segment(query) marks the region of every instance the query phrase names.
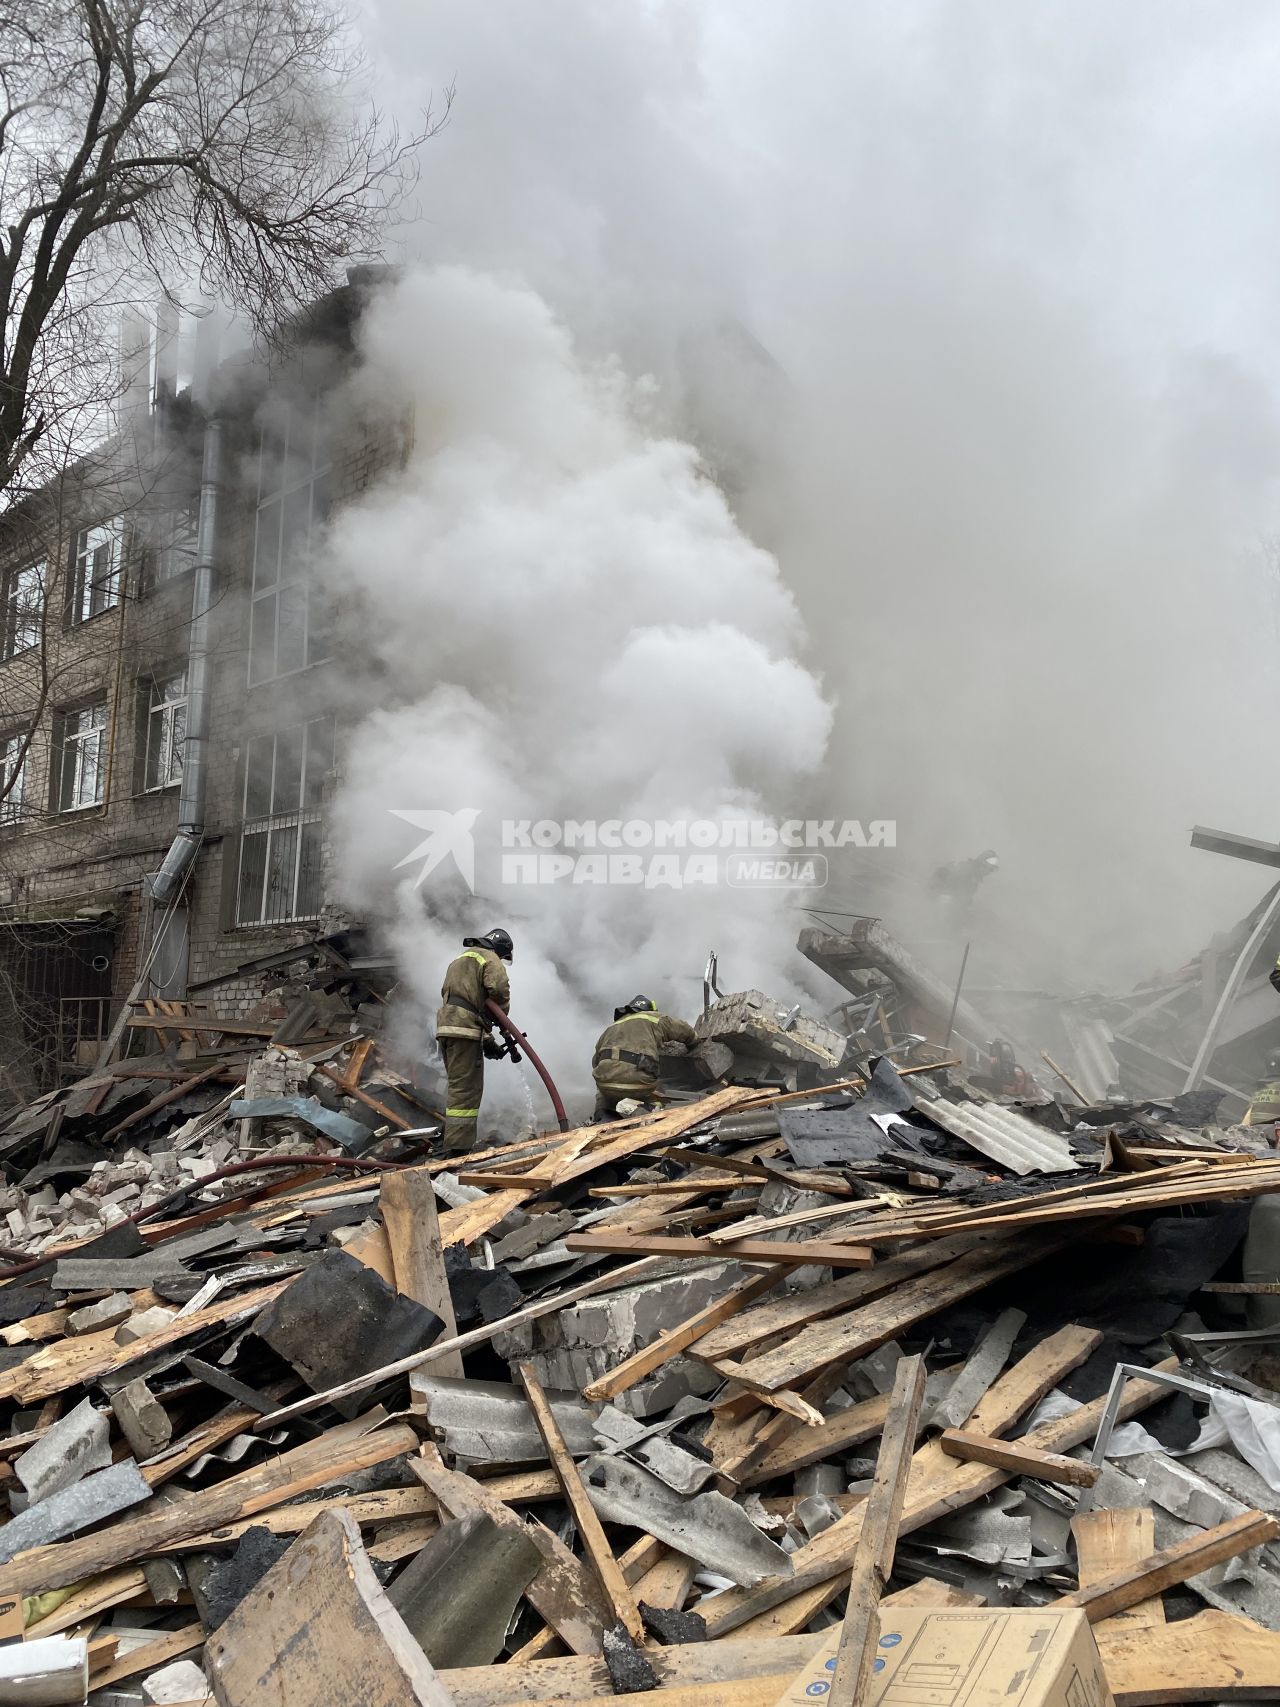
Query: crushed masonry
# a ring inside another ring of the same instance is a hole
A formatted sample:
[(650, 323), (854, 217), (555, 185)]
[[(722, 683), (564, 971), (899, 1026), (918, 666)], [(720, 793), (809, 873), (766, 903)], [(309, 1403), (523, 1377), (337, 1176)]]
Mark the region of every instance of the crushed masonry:
[(1015, 1037), (1016, 1084), (990, 1014), (973, 1009), (875, 920), (804, 930), (799, 951), (836, 981), (840, 1006), (824, 1017), (784, 1008), (756, 990), (708, 997), (695, 1064), (664, 1056), (662, 1104), (572, 1131), (497, 1130), (465, 1159), (442, 1154), (439, 1110), (386, 1040), (361, 1029), (331, 952), (312, 944), (318, 987), (224, 1034), (171, 1003), (164, 1047), (122, 1057), (4, 1119), (0, 1205), (11, 1243), (0, 1287), (0, 1497), (0, 1694), (16, 1700), (254, 1703), (264, 1684), (305, 1707), (362, 1688), (370, 1699), (473, 1707), (642, 1693), (678, 1706), (802, 1700), (817, 1677), (833, 1702), (858, 1701), (883, 1634), (909, 1629), (949, 1654), (958, 1612), (983, 1633), (987, 1686), (1037, 1610), (1051, 1648), (1118, 1701), (1255, 1698), (1280, 1661), (1280, 1312), (1266, 1303), (1280, 1292), (1280, 1152), (1216, 1078), (1184, 1098), (1157, 1059), (1186, 1060), (1210, 964), (1152, 987), (1146, 1005), (1111, 1003), (1108, 1053), (1086, 1004), (1041, 1019), (1055, 1076)]

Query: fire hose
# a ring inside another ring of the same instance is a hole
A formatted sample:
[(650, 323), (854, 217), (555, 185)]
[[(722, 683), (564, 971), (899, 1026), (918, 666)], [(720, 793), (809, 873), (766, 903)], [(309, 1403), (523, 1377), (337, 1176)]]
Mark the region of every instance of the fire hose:
[(504, 1010), (492, 1000), (487, 1000), (486, 1009), (505, 1035), (507, 1042), (504, 1052), (515, 1062), (519, 1061), (521, 1048), (544, 1084), (552, 1104), (560, 1131), (564, 1132), (570, 1130), (570, 1124), (560, 1095), (548, 1071), (538, 1055), (530, 1045), (527, 1038), (514, 1024)]

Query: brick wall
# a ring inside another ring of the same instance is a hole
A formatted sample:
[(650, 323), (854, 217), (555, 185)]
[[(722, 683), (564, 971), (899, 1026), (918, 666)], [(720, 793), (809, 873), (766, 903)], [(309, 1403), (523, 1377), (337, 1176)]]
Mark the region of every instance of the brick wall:
[[(193, 573), (154, 585), (141, 553), (135, 551), (127, 564), (125, 597), (118, 607), (70, 629), (50, 619), (43, 658), (56, 680), (46, 692), (29, 761), (27, 792), (35, 807), (22, 824), (0, 828), (0, 924), (96, 909), (108, 913), (117, 928), (111, 992), (121, 1002), (133, 987), (153, 924), (143, 881), (157, 870), (177, 829), (178, 787), (151, 793), (144, 788), (145, 698), (151, 678), (187, 659)], [(183, 890), (190, 921), (188, 982), (196, 984), (348, 922), (327, 894), (333, 850), (321, 853), (325, 898), (321, 920), (236, 927), (234, 911), (247, 743), (254, 737), (337, 712), (340, 762), (343, 711), (339, 689), (348, 684), (342, 658), (315, 664), (278, 680), (249, 686), (250, 601), (257, 497), (254, 473), (260, 421), (299, 383), (296, 370), (275, 374), (226, 421), (226, 485), (221, 496), (211, 678), (210, 759), (205, 840)], [(102, 805), (69, 814), (56, 811), (54, 733), (58, 711), (94, 697), (107, 699), (111, 767)], [(334, 411), (329, 476), (334, 509), (363, 492), (405, 456), (411, 422)], [(0, 665), (0, 736), (19, 725), (42, 695), (40, 656), (27, 653)], [(260, 976), (223, 984), (208, 995), (221, 1013), (243, 1015), (260, 997), (264, 980)], [(0, 570), (21, 563), (30, 546), (11, 532), (7, 548), (0, 539)], [(75, 493), (58, 504), (72, 526), (84, 503)], [(198, 468), (197, 447), (191, 446), (187, 466)], [(4, 1049), (4, 1018), (0, 1013), (0, 1054)], [(329, 364), (335, 387), (342, 374)]]

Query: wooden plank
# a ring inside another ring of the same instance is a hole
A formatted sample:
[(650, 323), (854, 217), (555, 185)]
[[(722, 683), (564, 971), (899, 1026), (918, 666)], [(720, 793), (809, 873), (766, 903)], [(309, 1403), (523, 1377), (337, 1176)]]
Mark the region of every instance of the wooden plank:
[[(1155, 1551), (1154, 1512), (1151, 1507), (1102, 1509), (1078, 1514), (1071, 1520), (1077, 1553), (1079, 1586), (1088, 1586), (1142, 1560)], [(1158, 1595), (1115, 1614), (1094, 1633), (1121, 1624), (1152, 1628), (1165, 1624), (1164, 1604)]]
[(566, 1235), (565, 1247), (573, 1251), (615, 1253), (635, 1256), (660, 1255), (666, 1258), (730, 1258), (748, 1262), (763, 1262), (802, 1266), (814, 1264), (836, 1267), (868, 1268), (874, 1260), (871, 1251), (864, 1246), (815, 1241), (791, 1242), (747, 1239), (719, 1246), (707, 1238), (676, 1237), (596, 1231)]
[(780, 1334), (793, 1335), (796, 1330), (888, 1293), (919, 1274), (941, 1269), (949, 1263), (982, 1247), (976, 1239), (960, 1238), (920, 1246), (880, 1262), (867, 1271), (849, 1274), (803, 1292), (793, 1292), (754, 1308), (709, 1333), (698, 1344), (695, 1356), (710, 1362), (730, 1358), (756, 1344)]
[(96, 1619), (104, 1612), (145, 1594), (148, 1586), (142, 1569), (133, 1567), (108, 1572), (75, 1587), (70, 1594), (42, 1618), (35, 1620), (25, 1628), (24, 1639), (32, 1640), (61, 1632), (81, 1623)]
[(482, 1511), (501, 1527), (513, 1528), (532, 1539), (542, 1553), (544, 1564), (525, 1591), (525, 1597), (574, 1653), (600, 1655), (604, 1628), (612, 1622), (612, 1613), (594, 1578), (554, 1534), (537, 1522), (526, 1523), (471, 1477), (445, 1469), (435, 1448), (424, 1447), (422, 1456), (410, 1460), (410, 1469), (436, 1497), (442, 1510), (455, 1517), (471, 1511)]
[(665, 1555), (634, 1581), (633, 1587), (636, 1603), (656, 1608), (679, 1610), (683, 1607), (698, 1567), (696, 1561), (676, 1551), (666, 1551)]
[[(616, 1699), (605, 1662), (573, 1656), (518, 1663), (446, 1670), (438, 1675), (457, 1707), (525, 1707), (532, 1700)], [(645, 1654), (663, 1688), (649, 1697), (654, 1707), (670, 1707), (670, 1690), (711, 1682), (744, 1685), (759, 1677), (792, 1676), (812, 1655), (827, 1636), (800, 1635), (764, 1642), (736, 1640), (647, 1649)]]
[(775, 1264), (763, 1274), (745, 1281), (677, 1326), (660, 1332), (654, 1342), (625, 1359), (611, 1370), (582, 1389), (582, 1396), (589, 1401), (601, 1401), (614, 1398), (648, 1375), (776, 1285), (782, 1275), (782, 1268)]
[[(844, 1572), (851, 1567), (862, 1520), (860, 1510), (854, 1510), (792, 1554), (793, 1578), (723, 1592), (707, 1607), (708, 1631), (715, 1637), (740, 1628), (744, 1633), (776, 1635), (800, 1629), (839, 1592)], [(933, 1441), (916, 1450), (900, 1529), (905, 1534), (967, 1506), (1009, 1480), (1007, 1471), (949, 1459)], [(984, 1399), (983, 1433), (1000, 1434), (1011, 1426), (1046, 1379), (1053, 1383), (1046, 1341), (994, 1384)], [(1105, 1396), (1023, 1437), (1026, 1443), (1042, 1450), (1058, 1451), (1093, 1438), (1105, 1407)], [(1059, 1378), (1083, 1360), (1080, 1344), (1097, 1344), (1101, 1336), (1076, 1327), (1051, 1337), (1058, 1341)], [(1126, 1419), (1168, 1392), (1153, 1381), (1127, 1381), (1120, 1406)], [(1160, 1370), (1176, 1370), (1177, 1361), (1169, 1358)]]
[(795, 1430), (768, 1452), (756, 1468), (742, 1478), (742, 1485), (749, 1488), (825, 1460), (873, 1437), (883, 1429), (890, 1397), (885, 1393), (833, 1413), (818, 1426)]
[(202, 1624), (196, 1623), (161, 1636), (156, 1640), (132, 1649), (128, 1654), (97, 1670), (90, 1670), (90, 1690), (96, 1690), (167, 1664), (203, 1646), (207, 1635)]
[(288, 1702), (290, 1707), (333, 1707), (334, 1702), (359, 1702), (364, 1707), (452, 1707), (449, 1695), (382, 1588), (365, 1553), (356, 1526), (338, 1511), (323, 1514), (246, 1596), (207, 1642), (204, 1663), (221, 1707), (261, 1707), (268, 1702)]
[(1007, 1469), (1013, 1474), (1027, 1475), (1046, 1482), (1082, 1487), (1093, 1487), (1101, 1473), (1101, 1468), (1087, 1462), (1056, 1454), (1037, 1452), (1019, 1443), (1007, 1443), (979, 1433), (957, 1429), (947, 1429), (938, 1437), (941, 1448), (949, 1456), (961, 1461), (985, 1463)]
[(1037, 1262), (1059, 1247), (1059, 1242), (1034, 1235), (973, 1252), (937, 1271), (923, 1274), (900, 1285), (888, 1295), (800, 1331), (785, 1344), (739, 1365), (718, 1360), (714, 1366), (732, 1379), (747, 1379), (764, 1390), (792, 1388), (833, 1362), (855, 1360), (932, 1315), (974, 1294), (993, 1282)]
[(64, 1335), (68, 1316), (73, 1312), (68, 1308), (59, 1308), (44, 1313), (31, 1316), (0, 1330), (0, 1341), (9, 1346), (59, 1338)]
[(1216, 1565), (1280, 1536), (1280, 1520), (1261, 1511), (1247, 1511), (1220, 1524), (1118, 1570), (1048, 1604), (1057, 1607), (1079, 1607), (1093, 1624)]
[(1208, 1609), (1189, 1618), (1164, 1625), (1154, 1641), (1149, 1627), (1124, 1623), (1119, 1614), (1093, 1627), (1116, 1707), (1169, 1707), (1175, 1703), (1200, 1702), (1275, 1701), (1280, 1693), (1280, 1635), (1244, 1617)]
[(292, 1283), (292, 1276), (254, 1291), (230, 1295), (184, 1318), (176, 1318), (167, 1325), (130, 1343), (126, 1360), (110, 1329), (45, 1346), (0, 1376), (0, 1399), (15, 1399), (25, 1405), (89, 1382), (129, 1361), (133, 1361), (196, 1334), (204, 1328), (254, 1315)]
[(582, 1482), (562, 1432), (531, 1363), (521, 1362), (516, 1369), (538, 1432), (563, 1490), (585, 1551), (601, 1588), (615, 1615), (637, 1645), (645, 1641), (645, 1630), (635, 1599), (618, 1566), (600, 1520)]
[[(445, 1269), (437, 1206), (430, 1175), (423, 1169), (405, 1170), (384, 1175), (380, 1190), (380, 1205), (391, 1253), (395, 1285), (399, 1291), (432, 1311), (442, 1322), (441, 1339), (457, 1337), (457, 1325)], [(438, 1375), (461, 1379), (465, 1373), (460, 1352), (447, 1353), (436, 1365)]]
[(265, 1510), (341, 1476), (390, 1461), (416, 1449), (417, 1433), (405, 1425), (394, 1425), (353, 1440), (334, 1443), (321, 1437), (155, 1511), (144, 1508), (142, 1516), (115, 1521), (106, 1531), (25, 1551), (0, 1568), (0, 1595), (15, 1590), (27, 1596), (66, 1585), (160, 1551), (167, 1543), (190, 1537)]
[(870, 1492), (862, 1512), (845, 1613), (828, 1700), (830, 1707), (855, 1707), (865, 1699), (879, 1634), (879, 1604), (892, 1569), (925, 1385), (924, 1361), (919, 1355), (899, 1360)]
[(877, 1197), (863, 1200), (845, 1200), (829, 1205), (800, 1209), (775, 1216), (762, 1214), (744, 1218), (733, 1226), (719, 1229), (709, 1236), (714, 1243), (723, 1243), (768, 1232), (784, 1230), (797, 1226), (844, 1217), (853, 1222), (857, 1216), (869, 1214), (888, 1200)]

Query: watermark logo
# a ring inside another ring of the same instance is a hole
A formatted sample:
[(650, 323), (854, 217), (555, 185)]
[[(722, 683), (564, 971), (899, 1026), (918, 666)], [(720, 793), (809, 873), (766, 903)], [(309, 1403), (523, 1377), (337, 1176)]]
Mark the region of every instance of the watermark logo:
[(398, 870), (419, 860), (423, 862), (413, 885), (418, 888), (447, 858), (452, 857), (457, 870), (471, 891), (475, 893), (475, 840), (472, 829), (480, 815), (478, 809), (465, 808), (457, 811), (391, 809), (393, 815), (429, 833), (392, 868)]
[[(894, 820), (825, 820), (721, 818), (658, 820), (502, 820), (494, 849), (482, 845), (481, 852), (492, 856), (485, 886), (612, 886), (651, 889), (725, 886), (740, 889), (811, 889), (827, 886), (830, 850), (896, 847), (898, 829)], [(477, 811), (394, 810), (395, 816), (428, 833), (393, 869), (420, 864), (414, 887), (420, 886), (450, 857), (474, 894)]]

